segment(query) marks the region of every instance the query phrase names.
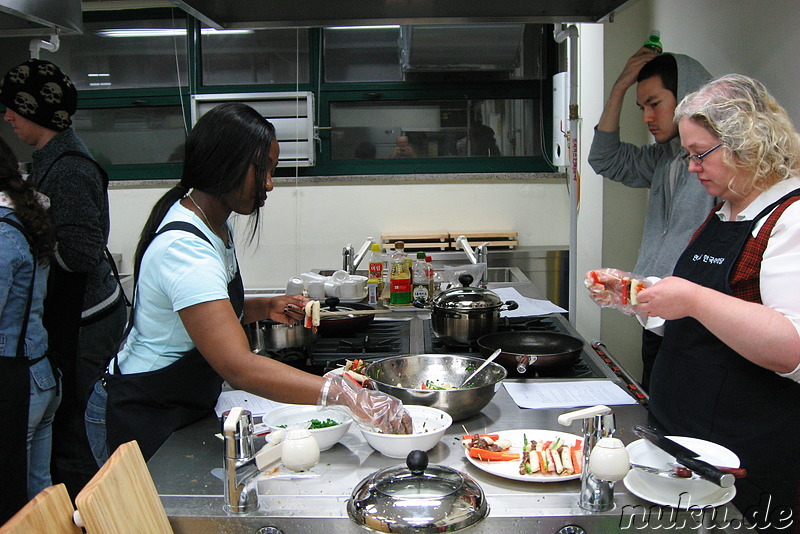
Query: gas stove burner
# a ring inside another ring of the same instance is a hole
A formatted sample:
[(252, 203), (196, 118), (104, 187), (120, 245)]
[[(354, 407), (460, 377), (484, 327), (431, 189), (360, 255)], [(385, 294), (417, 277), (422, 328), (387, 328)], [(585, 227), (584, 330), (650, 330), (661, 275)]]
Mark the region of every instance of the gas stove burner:
[(350, 339), (338, 339), (339, 344), (338, 347), (339, 352), (350, 353), (382, 353), (393, 352), (395, 345), (395, 340), (391, 339), (377, 339), (368, 335), (354, 337)]

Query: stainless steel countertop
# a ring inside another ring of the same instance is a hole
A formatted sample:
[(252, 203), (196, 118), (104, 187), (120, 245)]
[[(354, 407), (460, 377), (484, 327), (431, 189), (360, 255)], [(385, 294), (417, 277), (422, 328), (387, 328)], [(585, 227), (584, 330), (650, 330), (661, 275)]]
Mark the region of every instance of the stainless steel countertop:
[[(400, 464), (401, 460), (387, 458), (370, 448), (354, 424), (340, 443), (322, 453), (318, 465), (311, 470), (320, 477), (294, 480), (259, 480), (260, 500), (258, 510), (247, 515), (232, 515), (223, 511), (223, 483), (210, 472), (223, 466), (223, 441), (214, 435), (220, 431), (216, 417), (209, 417), (173, 434), (148, 463), (155, 484), (176, 533), (254, 533), (262, 527), (276, 527), (284, 534), (360, 533), (365, 530), (347, 518), (346, 503), (352, 490), (362, 480), (377, 470)], [(582, 434), (580, 421), (566, 427), (557, 424), (557, 416), (572, 409), (520, 409), (505, 389), (501, 388), (490, 404), (478, 414), (451, 426), (439, 444), (429, 452), (430, 463), (449, 466), (473, 477), (484, 490), (490, 507), (489, 517), (466, 531), (475, 534), (537, 532), (556, 534), (561, 527), (578, 524), (589, 534), (623, 532), (625, 526), (642, 531), (659, 528), (673, 532), (706, 532), (706, 526), (712, 523), (719, 525), (742, 517), (731, 505), (705, 511), (698, 509), (676, 514), (669, 508), (662, 509), (631, 494), (622, 482), (615, 484), (615, 509), (604, 513), (589, 513), (577, 506), (580, 481), (540, 483), (516, 481), (494, 476), (474, 467), (465, 459), (460, 439), (463, 433), (462, 424), (471, 432), (517, 429), (547, 429)], [(617, 436), (626, 444), (638, 439), (631, 431), (632, 425), (648, 423), (648, 412), (642, 405), (612, 406), (616, 416)], [(414, 324), (421, 323), (419, 312), (406, 312)], [(718, 526), (712, 532), (734, 532)], [(609, 371), (609, 379), (622, 383)]]
[[(278, 527), (284, 533), (356, 533), (364, 531), (347, 517), (345, 504), (356, 484), (374, 471), (403, 463), (383, 456), (368, 445), (354, 425), (339, 444), (322, 453), (319, 464), (311, 470), (320, 477), (297, 480), (266, 480), (259, 483), (261, 496), (258, 511), (237, 517), (223, 511), (222, 481), (210, 473), (213, 468), (222, 468), (223, 442), (213, 434), (220, 430), (216, 418), (210, 417), (175, 433), (149, 462), (149, 468), (176, 533), (252, 533), (264, 526)], [(458, 422), (451, 427), (437, 446), (429, 452), (430, 463), (450, 466), (473, 477), (485, 492), (490, 508), (489, 516), (468, 531), (477, 534), (496, 534), (506, 532), (545, 532), (555, 534), (560, 527), (577, 524), (591, 534), (621, 532), (621, 526), (630, 523), (655, 529), (659, 508), (631, 494), (622, 483), (617, 483), (615, 490), (615, 510), (603, 513), (588, 513), (577, 506), (580, 481), (537, 483), (509, 480), (488, 474), (472, 466), (464, 457), (460, 437), (463, 432)], [(556, 422), (557, 415), (571, 410), (532, 410), (519, 408), (502, 387), (491, 403), (479, 414), (463, 422), (469, 431), (497, 430), (526, 428), (558, 430), (581, 434), (580, 422), (564, 428)], [(627, 443), (637, 439), (631, 432), (632, 425), (647, 422), (647, 410), (638, 405), (615, 406), (618, 437)], [(686, 520), (692, 525), (690, 514), (684, 512), (671, 519), (667, 510), (659, 525), (679, 525)], [(740, 517), (734, 508), (729, 506), (716, 509), (716, 518)], [(685, 532), (704, 532), (695, 525)], [(674, 526), (670, 531), (684, 532)]]

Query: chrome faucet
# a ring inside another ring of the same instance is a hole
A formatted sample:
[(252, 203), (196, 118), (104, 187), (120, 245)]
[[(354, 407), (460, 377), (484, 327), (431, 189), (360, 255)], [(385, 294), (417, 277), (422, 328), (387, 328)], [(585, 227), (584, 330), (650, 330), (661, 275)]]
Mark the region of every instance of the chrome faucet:
[(464, 251), (467, 257), (472, 264), (484, 264), (486, 267), (479, 280), (475, 281), (475, 286), (482, 287), (486, 287), (488, 266), (488, 242), (484, 242), (473, 249), (464, 235), (461, 235), (456, 238), (456, 245)]
[(258, 500), (256, 488), (256, 482), (260, 473), (255, 460), (255, 452), (252, 417), (250, 412), (239, 407), (234, 407), (228, 414), (223, 421), (225, 485), (224, 489), (225, 511), (232, 513), (245, 513), (255, 510), (258, 506)]
[(351, 270), (355, 271), (354, 270), (354, 249), (351, 243), (346, 246), (342, 248), (342, 270), (352, 275)]
[(351, 243), (342, 249), (343, 261), (343, 265), (342, 269), (351, 275), (355, 274), (358, 267), (370, 250), (373, 243), (373, 238), (369, 236), (356, 253)]
[(558, 422), (563, 425), (568, 426), (576, 419), (583, 419), (583, 462), (581, 474), (581, 490), (579, 500), (579, 506), (587, 511), (598, 512), (608, 511), (613, 508), (614, 482), (600, 479), (592, 473), (589, 464), (590, 456), (600, 438), (612, 437), (615, 430), (615, 418), (611, 409), (603, 404), (592, 407), (563, 414), (558, 417)]

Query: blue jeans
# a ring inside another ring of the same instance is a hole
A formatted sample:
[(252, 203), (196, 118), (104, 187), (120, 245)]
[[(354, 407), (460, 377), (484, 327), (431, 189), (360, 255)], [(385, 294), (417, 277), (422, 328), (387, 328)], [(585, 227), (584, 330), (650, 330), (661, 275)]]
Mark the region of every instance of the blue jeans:
[(30, 397), (27, 439), (28, 471), (28, 498), (32, 499), (42, 490), (52, 485), (50, 470), (52, 443), (52, 423), (61, 399), (61, 388), (55, 385), (57, 382), (48, 381), (46, 389), (42, 389), (32, 374), (30, 380)]
[(107, 395), (105, 388), (100, 379), (95, 384), (93, 391), (88, 400), (85, 415), (85, 427), (92, 454), (99, 468), (109, 459), (109, 450), (106, 438), (107, 433), (106, 428), (106, 417)]

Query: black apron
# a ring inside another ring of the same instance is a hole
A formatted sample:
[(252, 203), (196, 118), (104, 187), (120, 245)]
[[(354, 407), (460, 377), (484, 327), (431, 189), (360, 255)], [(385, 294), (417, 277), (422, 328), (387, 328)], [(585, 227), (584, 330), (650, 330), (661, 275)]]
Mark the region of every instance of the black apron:
[[(30, 360), (25, 356), (25, 340), (32, 301), (35, 281), (36, 259), (31, 250), (34, 262), (32, 279), (27, 298), (26, 310), (23, 319), (15, 357), (0, 357), (0, 411), (3, 415), (3, 430), (0, 434), (0, 478), (3, 488), (0, 492), (0, 524), (4, 523), (26, 504), (28, 487), (27, 438), (30, 396), (30, 366), (38, 362), (41, 358)], [(21, 232), (30, 245), (30, 239), (23, 227), (14, 220), (3, 217), (0, 222), (9, 224)]]
[[(800, 384), (759, 366), (740, 356), (693, 318), (683, 318), (666, 322), (663, 342), (655, 363), (651, 380), (649, 406), (652, 414), (669, 434), (690, 436), (718, 443), (736, 452), (748, 473), (747, 477), (736, 481), (737, 494), (733, 502), (743, 514), (763, 528), (776, 527), (780, 512), (786, 514), (796, 502), (800, 479), (800, 434), (797, 423), (800, 406)], [(726, 294), (732, 294), (729, 282), (731, 271), (756, 223), (789, 197), (800, 196), (798, 189), (763, 210), (753, 221), (723, 222), (713, 215), (703, 230), (683, 253), (675, 267), (674, 275)], [(771, 504), (766, 503), (771, 494)]]
[[(51, 265), (44, 307), (43, 323), (48, 333), (49, 345), (52, 361), (62, 374), (62, 382), (67, 390), (62, 399), (61, 411), (84, 410), (87, 392), (73, 392), (77, 382), (76, 367), (78, 352), (80, 328), (83, 323), (81, 318), (88, 273), (67, 271), (53, 261)], [(40, 179), (36, 189), (41, 191), (50, 174), (51, 169), (61, 158), (69, 156), (83, 158), (94, 164), (102, 176), (104, 190), (108, 185), (108, 175), (98, 163), (85, 153), (71, 150), (60, 154), (53, 160)], [(119, 285), (123, 300), (128, 305), (115, 264), (106, 246), (105, 256)], [(108, 308), (105, 313), (92, 318), (93, 321), (101, 319), (116, 309), (116, 305)], [(76, 402), (77, 408), (71, 407)]]
[[(173, 432), (206, 416), (213, 411), (220, 393), (223, 380), (195, 348), (182, 355), (178, 360), (164, 368), (149, 372), (129, 374), (120, 374), (116, 356), (114, 360), (114, 374), (106, 373), (103, 378), (108, 396), (106, 415), (107, 443), (111, 452), (123, 443), (136, 439), (146, 460), (151, 457)], [(237, 264), (237, 273), (228, 285), (228, 295), (235, 312), (240, 318), (244, 305), (244, 288)], [(183, 222), (173, 222), (164, 226), (156, 235), (173, 230), (188, 231), (209, 242), (208, 238), (193, 225)]]

